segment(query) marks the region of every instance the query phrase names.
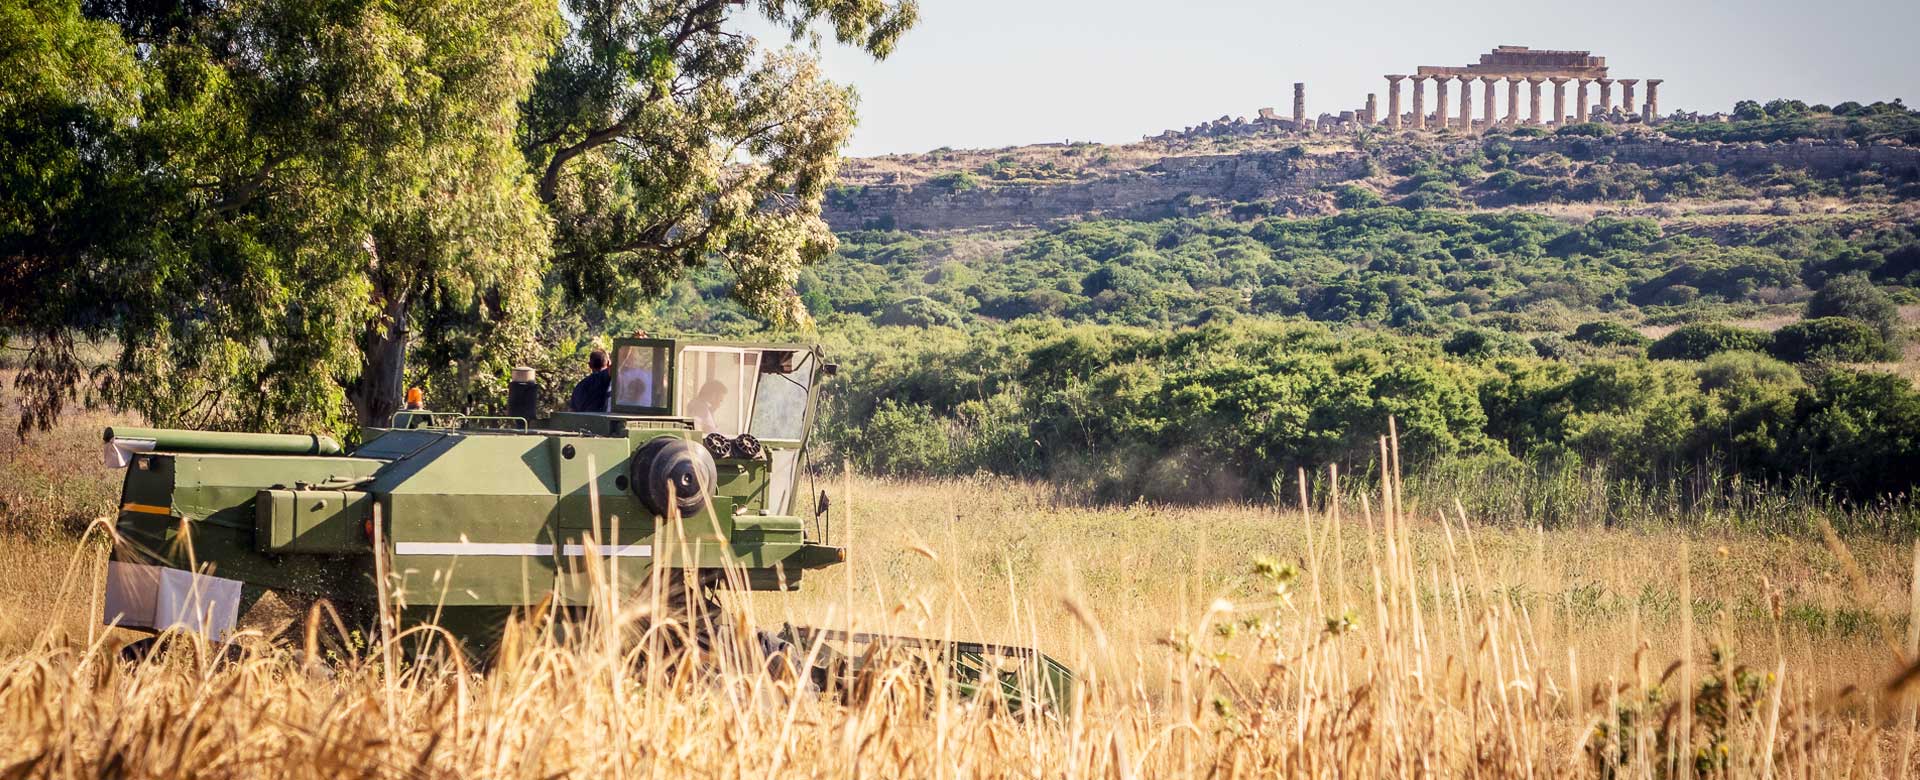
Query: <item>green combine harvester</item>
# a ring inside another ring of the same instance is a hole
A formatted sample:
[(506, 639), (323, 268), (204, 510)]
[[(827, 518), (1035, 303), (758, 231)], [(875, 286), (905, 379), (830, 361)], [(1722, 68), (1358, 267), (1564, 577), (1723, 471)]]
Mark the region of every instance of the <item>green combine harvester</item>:
[[(845, 562), (848, 549), (832, 540), (826, 495), (814, 502), (800, 484), (821, 382), (836, 371), (817, 346), (626, 337), (613, 342), (610, 409), (539, 416), (540, 392), (530, 370), (515, 371), (503, 418), (409, 409), (396, 414), (390, 427), (364, 429), (362, 443), (351, 450), (324, 436), (107, 428), (105, 460), (126, 471), (106, 585), (104, 622), (133, 629), (193, 631), (217, 639), (230, 633), (246, 611), (269, 592), (296, 604), (323, 598), (363, 617), (380, 613), (381, 599), (401, 624), (433, 623), (485, 654), (513, 614), (539, 607), (580, 615), (594, 604), (587, 557), (597, 554), (618, 583), (689, 582), (715, 607), (711, 589), (792, 590), (812, 571)], [(817, 646), (824, 661), (809, 671), (817, 681), (859, 670), (862, 662), (903, 649), (942, 662), (963, 692), (997, 687), (1012, 706), (1056, 711), (1071, 701), (1072, 675), (1055, 660), (1027, 648), (789, 627), (762, 635), (763, 645), (799, 658)]]

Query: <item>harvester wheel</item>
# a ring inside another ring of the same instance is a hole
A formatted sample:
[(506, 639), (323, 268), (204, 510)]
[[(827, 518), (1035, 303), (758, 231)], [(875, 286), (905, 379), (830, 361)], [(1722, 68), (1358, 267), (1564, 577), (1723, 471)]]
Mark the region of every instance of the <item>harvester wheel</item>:
[(717, 468), (712, 456), (701, 446), (684, 439), (663, 436), (650, 441), (637, 450), (629, 462), (629, 487), (639, 499), (658, 516), (668, 516), (676, 512), (681, 516), (692, 516), (707, 507), (709, 493), (717, 481)]
[(121, 647), (119, 651), (119, 657), (123, 663), (137, 664), (144, 661), (152, 652), (157, 642), (157, 636), (147, 636), (129, 642)]

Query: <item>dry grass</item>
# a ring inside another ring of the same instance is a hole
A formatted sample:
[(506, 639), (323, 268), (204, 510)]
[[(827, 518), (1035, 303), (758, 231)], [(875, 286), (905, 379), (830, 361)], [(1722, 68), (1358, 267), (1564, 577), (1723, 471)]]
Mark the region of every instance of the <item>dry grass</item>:
[[(1089, 507), (1058, 500), (1042, 485), (995, 479), (924, 482), (857, 479), (835, 482), (834, 537), (855, 547), (851, 564), (809, 580), (801, 594), (740, 594), (734, 600), (755, 624), (797, 623), (1036, 644), (1082, 672), (1077, 708), (1064, 718), (1018, 718), (923, 685), (903, 671), (881, 676), (876, 695), (845, 704), (759, 671), (760, 659), (727, 656), (640, 666), (633, 656), (652, 613), (632, 600), (570, 643), (531, 631), (486, 675), (441, 657), (410, 662), (399, 644), (380, 643), (322, 664), (305, 650), (243, 639), (231, 657), (189, 641), (138, 665), (114, 660), (115, 638), (90, 629), (99, 547), (15, 536), (4, 574), (9, 589), (0, 652), (0, 773), (8, 776), (755, 777), (774, 775), (904, 777), (1682, 776), (1697, 762), (1712, 775), (1821, 777), (1891, 775), (1912, 766), (1910, 711), (1885, 693), (1908, 650), (1912, 554), (1904, 543), (1852, 539), (1845, 545), (1756, 536), (1586, 530), (1544, 532), (1477, 527), (1447, 507), (1394, 506), (1388, 499), (1311, 511), (1250, 505)], [(72, 473), (76, 494), (111, 488), (112, 474), (92, 463)]]

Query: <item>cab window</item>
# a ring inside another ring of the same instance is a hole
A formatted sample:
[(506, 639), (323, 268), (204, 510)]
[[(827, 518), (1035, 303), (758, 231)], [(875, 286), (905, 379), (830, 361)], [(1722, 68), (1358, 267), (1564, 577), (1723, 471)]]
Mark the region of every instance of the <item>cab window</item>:
[(800, 440), (804, 438), (807, 407), (810, 385), (814, 372), (814, 356), (810, 351), (800, 352), (768, 353), (792, 356), (793, 371), (783, 373), (771, 371), (761, 374), (748, 432), (762, 440)]
[(613, 403), (615, 407), (640, 407), (665, 408), (668, 386), (667, 366), (668, 350), (665, 346), (637, 344), (630, 344), (617, 347), (614, 364)]
[(759, 374), (760, 350), (726, 347), (701, 347), (686, 347), (680, 352), (679, 379), (676, 415), (692, 419), (695, 430), (721, 433), (732, 438), (743, 432), (753, 401), (755, 382)]

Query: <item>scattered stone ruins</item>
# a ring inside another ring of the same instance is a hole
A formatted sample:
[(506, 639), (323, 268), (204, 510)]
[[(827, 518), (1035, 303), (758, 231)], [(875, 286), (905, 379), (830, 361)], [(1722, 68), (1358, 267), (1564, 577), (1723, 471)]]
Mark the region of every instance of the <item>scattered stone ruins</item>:
[[(1294, 83), (1291, 117), (1282, 116), (1270, 108), (1261, 108), (1255, 120), (1226, 117), (1181, 131), (1169, 130), (1158, 138), (1167, 139), (1185, 135), (1251, 132), (1267, 127), (1298, 132), (1330, 132), (1375, 127), (1437, 131), (1451, 129), (1475, 132), (1493, 127), (1524, 125), (1551, 126), (1590, 122), (1621, 124), (1661, 122), (1657, 90), (1663, 79), (1611, 79), (1605, 58), (1574, 50), (1541, 50), (1503, 44), (1466, 66), (1418, 66), (1412, 74), (1388, 74), (1385, 112), (1381, 113), (1377, 94), (1369, 93), (1362, 108), (1307, 117), (1305, 83)], [(1552, 84), (1552, 114), (1543, 114), (1543, 85)], [(1450, 110), (1450, 85), (1459, 82), (1458, 111)], [(1410, 110), (1403, 110), (1402, 81), (1411, 85)], [(1428, 109), (1427, 82), (1433, 82), (1433, 110)], [(1637, 87), (1645, 85), (1644, 101), (1636, 108)], [(1521, 86), (1527, 84), (1527, 107), (1523, 117)], [(1505, 93), (1506, 111), (1499, 112), (1499, 93)], [(1477, 112), (1474, 90), (1476, 82), (1481, 86)], [(1620, 101), (1615, 103), (1613, 85), (1620, 85)], [(1572, 113), (1568, 111), (1569, 90), (1572, 94)]]

